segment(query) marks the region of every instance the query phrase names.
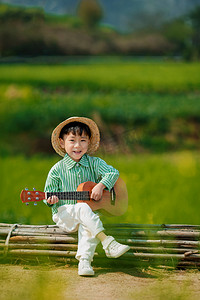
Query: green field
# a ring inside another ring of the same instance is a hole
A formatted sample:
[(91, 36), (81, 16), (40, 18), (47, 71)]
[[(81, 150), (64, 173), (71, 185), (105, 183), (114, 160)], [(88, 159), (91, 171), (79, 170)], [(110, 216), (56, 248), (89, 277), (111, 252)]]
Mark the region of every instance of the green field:
[(62, 66), (50, 65), (49, 66), (43, 65), (0, 65), (0, 82), (8, 84), (9, 83), (26, 84), (42, 87), (47, 86), (51, 89), (58, 87), (64, 87), (71, 90), (110, 91), (119, 91), (134, 92), (138, 91), (143, 92), (169, 92), (178, 93), (182, 92), (195, 91), (200, 89), (200, 78), (199, 80), (200, 67), (199, 63), (193, 63), (189, 64), (185, 63), (159, 63), (142, 63), (130, 62), (122, 63), (117, 63), (88, 64), (76, 65), (66, 65)]
[[(200, 205), (199, 192), (200, 170), (200, 157), (199, 153), (184, 152), (174, 153), (175, 154), (149, 155), (111, 156), (102, 157), (109, 163), (113, 165), (120, 171), (120, 175), (126, 182), (129, 194), (129, 207), (127, 212), (124, 216), (118, 217), (103, 217), (104, 222), (153, 223), (180, 223), (199, 224), (199, 213)], [(58, 156), (46, 158), (42, 156), (36, 156), (28, 159), (21, 156), (17, 157), (9, 157), (0, 159), (1, 171), (1, 179), (0, 184), (2, 193), (1, 216), (1, 222), (36, 224), (41, 224), (52, 223), (50, 208), (41, 202), (37, 206), (31, 205), (27, 206), (21, 203), (20, 196), (20, 191), (26, 187), (30, 189), (34, 187), (39, 190), (43, 190), (47, 174), (52, 165), (60, 158)]]
[[(119, 140), (124, 139), (131, 152), (136, 151), (135, 142), (145, 151), (155, 152), (187, 150), (196, 150), (200, 149), (198, 124), (200, 113), (200, 99), (199, 95), (200, 87), (200, 65), (196, 63), (190, 64), (185, 63), (159, 62), (140, 63), (128, 61), (123, 63), (102, 63), (54, 65), (0, 65), (0, 126), (3, 130), (1, 134), (3, 142), (0, 146), (0, 155), (7, 155), (17, 153), (33, 154), (38, 151), (42, 140), (48, 145), (51, 130), (62, 120), (73, 115), (81, 115), (93, 118), (102, 125), (102, 137), (106, 131), (112, 140), (118, 133), (113, 125), (121, 125)], [(13, 141), (12, 148), (10, 142), (11, 137)]]

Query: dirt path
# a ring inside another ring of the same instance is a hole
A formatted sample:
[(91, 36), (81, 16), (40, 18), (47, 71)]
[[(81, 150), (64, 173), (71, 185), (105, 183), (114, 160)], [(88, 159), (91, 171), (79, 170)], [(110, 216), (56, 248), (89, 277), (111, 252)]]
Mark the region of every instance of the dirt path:
[(26, 300), (52, 300), (79, 299), (83, 300), (94, 299), (108, 300), (145, 299), (151, 299), (174, 300), (172, 299), (186, 300), (190, 299), (195, 300), (200, 299), (200, 273), (198, 270), (184, 271), (178, 271), (176, 270), (170, 271), (152, 268), (144, 269), (146, 270), (131, 268), (118, 268), (113, 269), (95, 268), (95, 277), (88, 278), (77, 276), (77, 267), (64, 266), (60, 267), (52, 266), (34, 266), (8, 265), (2, 264), (0, 267), (0, 300), (16, 300), (21, 299)]

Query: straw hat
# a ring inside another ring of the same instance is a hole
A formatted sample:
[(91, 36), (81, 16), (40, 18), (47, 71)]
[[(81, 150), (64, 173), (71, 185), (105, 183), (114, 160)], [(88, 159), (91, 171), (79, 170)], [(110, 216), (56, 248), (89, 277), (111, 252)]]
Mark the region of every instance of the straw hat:
[(61, 148), (59, 139), (60, 133), (63, 127), (68, 124), (72, 122), (80, 122), (86, 124), (89, 128), (91, 132), (90, 144), (89, 145), (87, 153), (90, 154), (94, 153), (98, 148), (99, 147), (100, 139), (100, 133), (97, 124), (92, 120), (88, 118), (82, 117), (71, 117), (62, 122), (53, 130), (51, 138), (52, 145), (55, 151), (60, 155), (64, 157), (66, 153), (64, 149), (62, 148)]

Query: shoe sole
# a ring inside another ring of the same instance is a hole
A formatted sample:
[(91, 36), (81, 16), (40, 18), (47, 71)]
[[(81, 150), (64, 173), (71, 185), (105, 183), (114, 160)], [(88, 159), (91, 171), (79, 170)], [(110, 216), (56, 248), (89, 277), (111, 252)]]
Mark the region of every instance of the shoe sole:
[(78, 272), (78, 275), (81, 276), (94, 276), (94, 272)]

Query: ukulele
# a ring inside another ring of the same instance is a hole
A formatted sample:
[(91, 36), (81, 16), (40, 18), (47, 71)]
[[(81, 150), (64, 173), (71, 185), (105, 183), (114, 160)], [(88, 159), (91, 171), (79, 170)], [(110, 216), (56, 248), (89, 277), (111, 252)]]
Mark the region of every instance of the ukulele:
[(96, 184), (95, 182), (89, 181), (80, 184), (76, 191), (64, 192), (47, 192), (22, 190), (20, 196), (22, 202), (27, 204), (31, 202), (35, 203), (47, 199), (53, 195), (57, 196), (61, 200), (76, 200), (78, 203), (83, 202), (88, 204), (93, 211), (99, 211), (105, 215), (110, 216), (118, 216), (123, 215), (126, 211), (128, 207), (128, 194), (125, 182), (119, 177), (111, 191), (105, 190), (103, 192), (102, 198), (97, 201), (90, 198), (91, 191)]

